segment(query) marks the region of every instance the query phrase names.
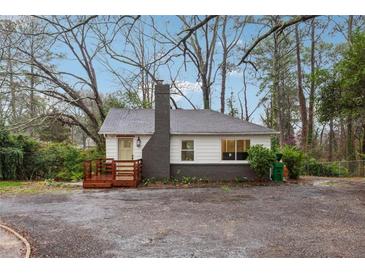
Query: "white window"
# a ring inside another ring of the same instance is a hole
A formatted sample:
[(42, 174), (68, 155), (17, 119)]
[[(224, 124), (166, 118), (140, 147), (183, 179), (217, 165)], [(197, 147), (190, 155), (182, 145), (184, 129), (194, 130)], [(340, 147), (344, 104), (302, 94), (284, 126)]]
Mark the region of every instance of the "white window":
[(181, 160), (184, 161), (194, 161), (194, 141), (192, 140), (182, 140), (181, 153)]
[(248, 152), (247, 152), (250, 146), (250, 140), (239, 139), (235, 140), (231, 139), (222, 139), (221, 142), (222, 160), (246, 160), (248, 156)]

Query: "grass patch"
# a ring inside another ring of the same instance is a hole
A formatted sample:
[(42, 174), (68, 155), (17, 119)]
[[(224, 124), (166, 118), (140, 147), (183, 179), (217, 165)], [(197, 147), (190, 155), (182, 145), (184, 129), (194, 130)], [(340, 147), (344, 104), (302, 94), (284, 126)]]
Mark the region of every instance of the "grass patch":
[(41, 181), (32, 181), (28, 182), (16, 181), (0, 181), (0, 195), (4, 195), (27, 194), (32, 194), (49, 192), (64, 191), (80, 188), (80, 186), (76, 184), (59, 182)]
[(22, 182), (18, 181), (0, 181), (0, 188), (5, 187), (17, 187), (22, 185)]

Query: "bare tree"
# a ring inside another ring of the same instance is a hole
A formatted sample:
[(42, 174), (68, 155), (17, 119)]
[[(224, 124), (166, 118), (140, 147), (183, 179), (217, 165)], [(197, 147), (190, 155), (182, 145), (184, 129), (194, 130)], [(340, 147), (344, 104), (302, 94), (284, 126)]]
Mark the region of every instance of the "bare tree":
[[(230, 53), (234, 50), (242, 35), (244, 28), (246, 24), (247, 17), (241, 22), (236, 25), (234, 25), (229, 28), (229, 33), (232, 35), (227, 35), (227, 27), (233, 24), (235, 18), (231, 16), (222, 16), (221, 32), (218, 35), (222, 48), (222, 61), (220, 65), (221, 75), (221, 90), (220, 101), (221, 105), (220, 109), (221, 113), (225, 113), (225, 99), (227, 76), (227, 72), (229, 68), (229, 63)], [(229, 37), (231, 38), (229, 42)]]
[(154, 21), (152, 17), (143, 18), (138, 16), (136, 17), (130, 17), (116, 16), (108, 19), (107, 27), (101, 27), (97, 28), (99, 38), (103, 43), (106, 55), (103, 59), (103, 63), (116, 79), (123, 88), (123, 92), (126, 92), (127, 97), (136, 99), (137, 107), (150, 108), (154, 100), (154, 86), (158, 79), (158, 71), (163, 62), (157, 60), (159, 56), (163, 54), (163, 50), (159, 42), (155, 37), (156, 33), (152, 27), (146, 30), (150, 25), (154, 26)]
[(277, 24), (273, 26), (267, 31), (263, 34), (258, 37), (249, 48), (248, 48), (238, 64), (238, 65), (242, 64), (246, 62), (251, 63), (245, 59), (247, 59), (247, 58), (259, 43), (274, 33), (279, 33), (283, 31), (285, 29), (289, 27), (313, 18), (317, 16), (297, 16), (285, 22), (280, 22)]
[[(346, 119), (347, 129), (347, 147), (346, 145), (347, 151), (347, 158), (350, 160), (354, 160), (355, 158), (354, 139), (353, 120), (352, 115), (350, 112)], [(353, 17), (351, 14), (348, 18), (348, 29), (347, 40), (350, 45), (352, 43), (353, 25)]]
[(296, 50), (297, 73), (297, 87), (299, 104), (301, 121), (302, 128), (301, 131), (301, 143), (303, 150), (307, 150), (307, 145), (308, 125), (307, 108), (306, 103), (306, 99), (304, 95), (303, 86), (302, 66), (301, 65), (301, 42), (298, 25), (295, 25)]
[[(44, 45), (44, 54), (51, 56), (51, 59), (66, 58), (71, 58), (80, 69), (80, 73), (65, 71), (53, 65), (52, 62), (44, 63), (40, 58), (35, 56), (32, 47), (19, 45), (16, 47), (26, 58), (18, 61), (31, 66), (31, 71), (27, 73), (29, 77), (33, 77), (41, 79), (48, 84), (41, 88), (36, 89), (33, 84), (33, 90), (58, 101), (58, 108), (53, 108), (46, 116), (57, 119), (68, 125), (77, 126), (83, 130), (101, 149), (103, 146), (103, 137), (98, 134), (101, 122), (105, 117), (105, 112), (97, 81), (95, 66), (95, 59), (100, 50), (100, 44), (93, 46), (87, 42), (93, 31), (91, 27), (93, 21), (85, 19), (86, 17), (62, 16), (53, 16), (51, 17), (38, 17), (40, 24), (44, 24), (43, 31), (37, 34), (46, 35), (49, 39), (48, 45)], [(68, 51), (64, 56), (51, 51), (55, 47), (61, 45)], [(80, 119), (72, 113), (72, 108), (81, 110), (85, 118), (84, 120)], [(28, 33), (25, 35), (37, 35)]]
[[(265, 94), (263, 97), (262, 104), (266, 110), (263, 120), (266, 125), (279, 131), (280, 132), (279, 139), (281, 145), (291, 142), (293, 130), (292, 111), (293, 98), (292, 91), (295, 87), (293, 80), (292, 72), (294, 65), (292, 56), (293, 52), (292, 29), (288, 28), (280, 32), (274, 32), (270, 38), (266, 39), (256, 47), (251, 56), (252, 63), (255, 63), (256, 69), (259, 70), (257, 77), (262, 84), (260, 86), (260, 92)], [(268, 16), (261, 19), (258, 23), (263, 24), (264, 28), (271, 28), (278, 25), (282, 20), (281, 16)], [(244, 63), (246, 67), (249, 63)]]
[(316, 27), (314, 17), (311, 21), (310, 28), (311, 45), (310, 52), (310, 85), (309, 101), (308, 112), (308, 135), (307, 139), (308, 145), (312, 146), (314, 135), (313, 137), (314, 127), (314, 117), (315, 85), (315, 47), (316, 39), (315, 35)]
[[(198, 78), (201, 82), (201, 87), (203, 95), (203, 101), (204, 109), (210, 109), (211, 105), (210, 99), (211, 93), (211, 89), (216, 77), (217, 70), (214, 66), (214, 58), (216, 51), (216, 46), (219, 22), (219, 17), (216, 17), (212, 25), (207, 23), (198, 30), (194, 32), (186, 42), (185, 47), (181, 49), (185, 52), (196, 68), (198, 73)], [(199, 20), (198, 16), (187, 17), (183, 16), (179, 16), (180, 20), (182, 21), (185, 28), (192, 29), (198, 24)]]
[(3, 72), (3, 79), (2, 83), (4, 88), (6, 87), (9, 99), (8, 102), (9, 121), (14, 123), (17, 119), (18, 115), (17, 106), (16, 108), (17, 100), (17, 88), (18, 78), (17, 80), (18, 64), (14, 59), (17, 54), (17, 52), (13, 45), (18, 42), (15, 35), (16, 22), (11, 20), (4, 20), (1, 26), (3, 42), (2, 48), (3, 52), (2, 56), (5, 63), (5, 68)]

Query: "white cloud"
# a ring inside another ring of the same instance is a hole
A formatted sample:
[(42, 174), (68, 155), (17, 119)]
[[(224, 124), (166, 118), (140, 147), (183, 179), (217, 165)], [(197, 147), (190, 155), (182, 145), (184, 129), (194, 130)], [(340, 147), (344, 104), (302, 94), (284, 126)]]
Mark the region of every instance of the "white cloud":
[[(178, 81), (177, 81), (175, 83), (178, 88), (185, 96), (191, 100), (194, 95), (200, 92), (201, 92), (201, 82)], [(177, 88), (173, 87), (171, 89), (172, 94), (172, 98), (177, 102), (185, 100), (176, 89)]]
[[(197, 92), (201, 91), (201, 82), (197, 82), (181, 81), (176, 81), (175, 83), (179, 90), (180, 90), (185, 93), (186, 92)], [(174, 93), (174, 91), (176, 92), (175, 88), (173, 86), (172, 90)]]

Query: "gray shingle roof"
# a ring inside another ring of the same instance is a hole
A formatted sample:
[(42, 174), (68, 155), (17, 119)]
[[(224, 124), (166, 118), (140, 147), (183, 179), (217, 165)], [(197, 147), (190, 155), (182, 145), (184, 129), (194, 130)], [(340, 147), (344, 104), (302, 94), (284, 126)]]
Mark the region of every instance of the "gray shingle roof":
[[(235, 134), (276, 134), (274, 130), (252, 123), (217, 112), (209, 110), (171, 110), (170, 119), (170, 134), (195, 134), (200, 135)], [(120, 109), (112, 108), (109, 112), (99, 132), (101, 134), (153, 134), (154, 130), (154, 109), (139, 109), (135, 110), (129, 109)]]

